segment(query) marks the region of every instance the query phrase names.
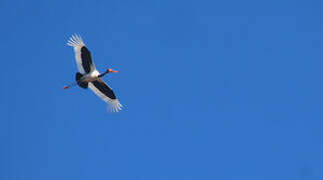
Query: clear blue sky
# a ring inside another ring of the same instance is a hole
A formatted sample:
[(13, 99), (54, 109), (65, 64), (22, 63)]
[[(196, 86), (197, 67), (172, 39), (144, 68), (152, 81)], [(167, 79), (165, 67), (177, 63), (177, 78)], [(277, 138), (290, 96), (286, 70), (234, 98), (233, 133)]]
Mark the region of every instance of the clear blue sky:
[[(14, 0), (1, 0), (0, 7), (1, 88), (0, 119), (0, 180), (202, 180), (323, 180), (323, 121), (322, 117), (323, 99), (322, 69), (323, 65), (323, 2), (318, 0), (276, 0), (268, 1), (246, 0), (184, 0), (94, 1), (74, 0), (70, 1)], [(107, 114), (105, 104), (89, 90), (78, 88), (63, 91), (62, 87), (67, 83), (72, 82), (77, 71), (72, 48), (66, 45), (67, 38), (74, 33), (80, 34), (91, 51), (95, 64), (100, 71), (110, 68), (120, 70), (118, 74), (108, 75), (104, 78), (115, 91), (125, 109), (118, 114)]]

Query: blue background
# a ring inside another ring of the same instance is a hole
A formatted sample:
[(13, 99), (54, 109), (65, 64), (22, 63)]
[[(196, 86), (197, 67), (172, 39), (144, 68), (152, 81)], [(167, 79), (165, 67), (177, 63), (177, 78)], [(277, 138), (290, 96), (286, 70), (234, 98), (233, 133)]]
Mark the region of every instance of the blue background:
[[(318, 0), (275, 0), (271, 1), (241, 0), (188, 0), (94, 1), (74, 0), (70, 1), (12, 0), (1, 0), (0, 5), (1, 93), (0, 110), (1, 115), (0, 128), (0, 180), (102, 180), (106, 179), (121, 180), (215, 180), (323, 180), (323, 145), (322, 116), (323, 2)], [(72, 82), (77, 71), (72, 48), (66, 45), (66, 41), (74, 33), (80, 34), (91, 51), (96, 66), (101, 72), (110, 67), (120, 71), (116, 74), (108, 75), (104, 78), (115, 91), (125, 109), (119, 113), (112, 114), (106, 113), (106, 104), (89, 91), (77, 87), (63, 92), (62, 87), (66, 84)]]

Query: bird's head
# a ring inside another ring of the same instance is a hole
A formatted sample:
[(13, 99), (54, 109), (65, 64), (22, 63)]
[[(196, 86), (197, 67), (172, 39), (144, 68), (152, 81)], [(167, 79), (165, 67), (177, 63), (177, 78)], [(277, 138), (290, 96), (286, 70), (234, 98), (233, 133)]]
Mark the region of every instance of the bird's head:
[(109, 69), (111, 68), (107, 69), (106, 73), (117, 73), (119, 71), (111, 69)]

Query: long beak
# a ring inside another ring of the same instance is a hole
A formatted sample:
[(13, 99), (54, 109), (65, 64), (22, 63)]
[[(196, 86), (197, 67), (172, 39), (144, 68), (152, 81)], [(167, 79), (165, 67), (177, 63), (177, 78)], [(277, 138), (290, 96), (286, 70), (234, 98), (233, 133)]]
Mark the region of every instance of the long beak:
[(117, 73), (119, 71), (111, 69), (110, 68), (110, 72)]

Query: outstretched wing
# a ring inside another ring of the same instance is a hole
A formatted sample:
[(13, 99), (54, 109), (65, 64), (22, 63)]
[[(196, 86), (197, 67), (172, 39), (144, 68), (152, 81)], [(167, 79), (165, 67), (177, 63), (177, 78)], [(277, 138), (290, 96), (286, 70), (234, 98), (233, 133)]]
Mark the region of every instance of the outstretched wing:
[(74, 47), (75, 56), (77, 65), (80, 72), (80, 73), (84, 74), (92, 72), (94, 69), (95, 71), (95, 67), (92, 60), (90, 51), (87, 49), (81, 37), (77, 35), (72, 35), (72, 36), (68, 41), (67, 45)]
[(115, 112), (117, 112), (122, 109), (122, 106), (116, 97), (113, 91), (102, 79), (98, 79), (97, 81), (93, 81), (89, 83), (88, 87), (98, 96), (107, 103), (108, 103), (108, 111)]

